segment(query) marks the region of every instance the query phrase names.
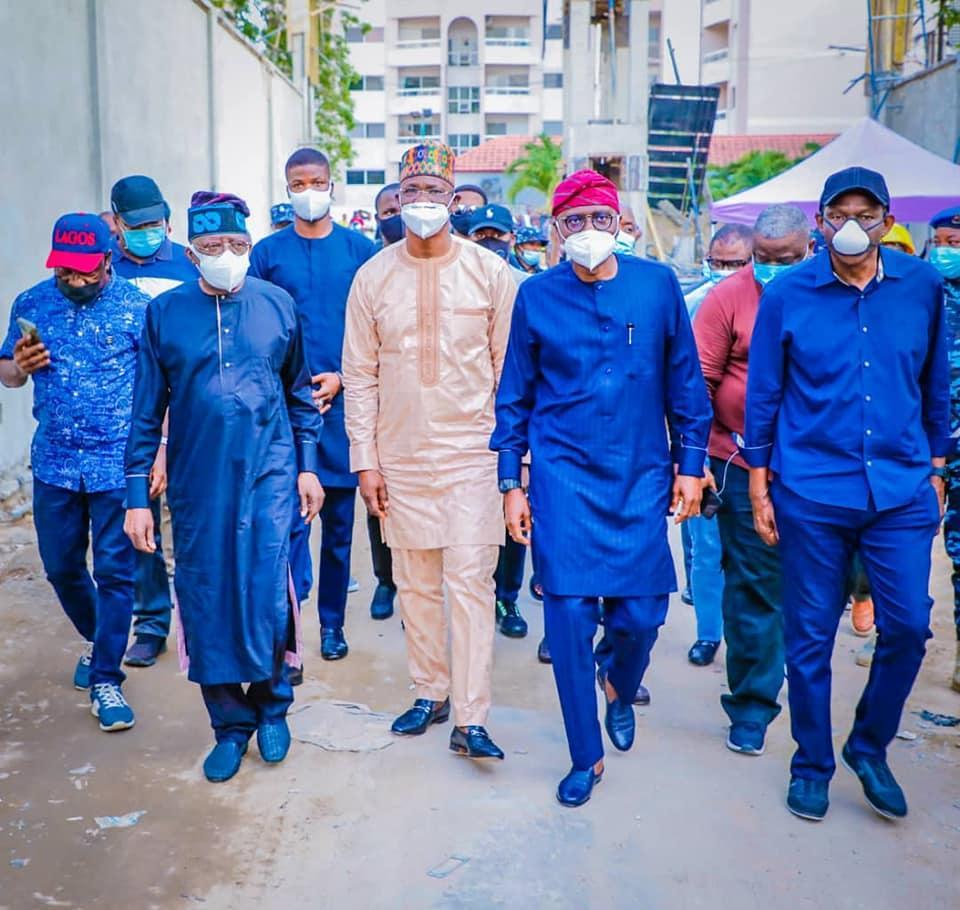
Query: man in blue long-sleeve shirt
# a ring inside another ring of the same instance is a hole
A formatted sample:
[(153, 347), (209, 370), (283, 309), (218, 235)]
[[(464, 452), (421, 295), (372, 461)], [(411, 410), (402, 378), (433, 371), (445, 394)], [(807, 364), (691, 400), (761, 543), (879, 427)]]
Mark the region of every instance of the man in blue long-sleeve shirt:
[(842, 754), (843, 763), (860, 779), (868, 803), (885, 818), (905, 817), (906, 801), (886, 762), (886, 747), (897, 731), (902, 710), (923, 658), (929, 633), (931, 544), (942, 515), (944, 462), (949, 436), (949, 381), (942, 281), (929, 264), (878, 245), (892, 224), (889, 194), (882, 175), (856, 166), (827, 178), (817, 219), (828, 246), (813, 259), (772, 282), (764, 291), (752, 340), (748, 378), (744, 456), (751, 468), (750, 489), (756, 529), (769, 546), (779, 541), (783, 571), (783, 605), (792, 732), (796, 743), (787, 802), (793, 814), (819, 821), (828, 809), (828, 783), (835, 769), (830, 716), (830, 658), (844, 599), (844, 583), (853, 553), (859, 551), (873, 590), (878, 638), (871, 673)]

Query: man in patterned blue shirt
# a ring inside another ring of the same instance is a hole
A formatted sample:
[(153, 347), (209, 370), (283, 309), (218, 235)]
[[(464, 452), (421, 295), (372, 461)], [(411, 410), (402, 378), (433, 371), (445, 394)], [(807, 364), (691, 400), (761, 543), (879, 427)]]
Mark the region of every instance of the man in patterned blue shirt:
[[(31, 450), (34, 479), (34, 516), (41, 558), (47, 575), (69, 619), (92, 648), (81, 657), (73, 677), (76, 689), (90, 689), (91, 709), (105, 732), (132, 728), (135, 718), (120, 689), (125, 677), (120, 667), (128, 637), (134, 598), (135, 553), (123, 532), (125, 486), (124, 449), (129, 430), (135, 365), (148, 297), (128, 282), (111, 274), (110, 231), (96, 214), (66, 214), (54, 225), (52, 250), (46, 264), (56, 275), (21, 293), (13, 303), (9, 330), (0, 350), (0, 380), (6, 387), (22, 387), (31, 376), (34, 382), (34, 416), (38, 423)], [(86, 556), (92, 529), (94, 579), (87, 570)]]

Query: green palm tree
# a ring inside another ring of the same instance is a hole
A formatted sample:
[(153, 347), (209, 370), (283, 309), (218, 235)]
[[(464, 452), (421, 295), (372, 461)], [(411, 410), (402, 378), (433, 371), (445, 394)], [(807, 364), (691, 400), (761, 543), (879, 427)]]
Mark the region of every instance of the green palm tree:
[(525, 189), (533, 189), (541, 193), (549, 199), (560, 179), (562, 159), (561, 146), (544, 133), (524, 145), (525, 154), (508, 165), (504, 173), (517, 176), (507, 193), (509, 201), (514, 202), (518, 194)]

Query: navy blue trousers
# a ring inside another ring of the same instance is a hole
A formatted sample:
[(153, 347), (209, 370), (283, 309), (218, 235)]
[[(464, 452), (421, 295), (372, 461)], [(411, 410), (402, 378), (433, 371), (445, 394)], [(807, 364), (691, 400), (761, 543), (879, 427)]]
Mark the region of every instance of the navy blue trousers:
[[(95, 493), (69, 490), (49, 485), (35, 479), (33, 496), (34, 520), (44, 570), (66, 614), (82, 637), (93, 644), (90, 684), (107, 683), (121, 684), (125, 678), (121, 663), (127, 644), (134, 600), (135, 550), (123, 531), (125, 491), (121, 489)], [(92, 535), (94, 575), (92, 579), (87, 568), (87, 551)]]
[[(322, 531), (317, 596), (319, 619), (322, 628), (341, 628), (344, 622), (350, 573), (350, 566), (356, 494), (356, 488), (325, 487), (325, 500), (319, 516)], [(312, 581), (312, 562), (309, 549), (310, 527), (305, 525), (299, 514), (299, 500), (297, 500), (291, 533), (289, 558), (298, 599), (302, 601), (308, 597)]]
[(508, 535), (505, 544), (500, 547), (498, 562), (494, 577), (496, 588), (496, 599), (511, 603), (516, 603), (518, 599), (523, 580), (527, 547), (514, 541)]
[[(593, 767), (604, 755), (597, 710), (593, 642), (600, 617), (599, 598), (555, 596), (544, 592), (544, 623), (573, 768), (584, 770)], [(604, 598), (605, 630), (614, 651), (607, 669), (607, 678), (618, 694), (630, 700), (642, 681), (660, 628), (666, 617), (669, 599), (667, 595), (627, 598)]]
[(166, 639), (170, 631), (172, 603), (165, 559), (164, 560), (161, 530), (162, 518), (161, 500), (159, 497), (150, 503), (154, 521), (156, 551), (150, 554), (137, 551), (135, 598), (133, 613), (134, 621), (133, 630), (136, 635)]
[(799, 778), (828, 780), (835, 770), (830, 710), (831, 690), (831, 658), (853, 554), (858, 550), (872, 590), (878, 638), (867, 684), (858, 705), (849, 741), (852, 753), (885, 759), (886, 748), (897, 732), (902, 711), (924, 657), (932, 602), (928, 592), (932, 541), (939, 522), (939, 509), (934, 489), (926, 481), (909, 503), (881, 512), (871, 504), (864, 511), (810, 502), (775, 482), (772, 493), (780, 541), (785, 641), (791, 728), (797, 747), (790, 770)]
[(250, 683), (245, 692), (241, 683), (201, 685), (202, 693), (217, 743), (232, 740), (245, 744), (259, 724), (280, 722), (285, 717), (294, 699), (293, 690), (286, 675), (282, 652), (278, 658), (273, 679)]

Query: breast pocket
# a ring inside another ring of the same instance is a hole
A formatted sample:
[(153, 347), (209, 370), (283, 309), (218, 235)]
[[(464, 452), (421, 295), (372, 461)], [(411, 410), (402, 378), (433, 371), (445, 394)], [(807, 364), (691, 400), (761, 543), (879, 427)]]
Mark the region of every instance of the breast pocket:
[(256, 426), (268, 425), (281, 405), (281, 396), (278, 377), (267, 359), (255, 359), (247, 362), (238, 367), (242, 374), (237, 381), (234, 396), (241, 410), (250, 414)]

